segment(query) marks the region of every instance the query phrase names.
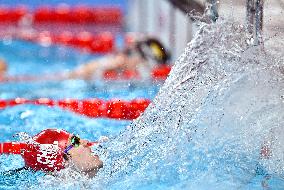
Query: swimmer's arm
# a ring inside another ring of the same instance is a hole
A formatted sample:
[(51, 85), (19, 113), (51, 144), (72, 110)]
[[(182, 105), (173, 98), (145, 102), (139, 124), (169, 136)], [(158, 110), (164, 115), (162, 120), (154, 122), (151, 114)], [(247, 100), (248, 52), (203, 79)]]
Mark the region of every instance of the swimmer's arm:
[(119, 55), (114, 55), (116, 56), (110, 56), (103, 59), (94, 60), (87, 63), (78, 67), (78, 68), (73, 71), (72, 71), (69, 73), (67, 78), (72, 79), (79, 78), (87, 80), (90, 80), (96, 72), (96, 71), (100, 71), (103, 72), (109, 70), (114, 70), (124, 66), (125, 65), (125, 61), (124, 57)]
[(69, 72), (67, 78), (72, 79), (76, 79), (76, 78), (88, 80), (92, 78), (93, 73), (95, 73), (95, 72), (98, 68), (98, 64), (96, 61), (92, 61), (88, 63), (80, 66), (76, 69), (73, 71)]

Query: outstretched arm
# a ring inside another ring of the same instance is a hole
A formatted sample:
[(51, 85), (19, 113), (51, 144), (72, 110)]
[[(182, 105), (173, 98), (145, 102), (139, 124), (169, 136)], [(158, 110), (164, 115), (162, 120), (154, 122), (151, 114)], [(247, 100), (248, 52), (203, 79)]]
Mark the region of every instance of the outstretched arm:
[[(119, 53), (118, 54), (107, 56), (103, 58), (97, 60), (91, 61), (85, 64), (80, 66), (76, 69), (68, 74), (68, 78), (79, 78), (87, 80), (91, 80), (94, 75), (98, 75), (98, 73), (104, 73), (105, 71), (119, 69), (126, 67), (128, 58), (124, 55)], [(101, 76), (97, 76), (95, 77), (99, 77)]]
[(82, 79), (89, 80), (93, 77), (92, 76), (98, 68), (99, 64), (97, 61), (92, 61), (88, 63), (80, 66), (74, 70), (67, 74), (67, 78), (71, 79), (75, 79), (77, 78)]

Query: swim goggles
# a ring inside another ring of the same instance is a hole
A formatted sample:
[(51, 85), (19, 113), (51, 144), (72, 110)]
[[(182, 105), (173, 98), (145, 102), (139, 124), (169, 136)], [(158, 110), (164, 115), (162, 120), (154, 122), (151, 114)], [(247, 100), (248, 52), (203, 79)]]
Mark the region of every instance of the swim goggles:
[(68, 154), (68, 150), (69, 152), (74, 146), (75, 148), (80, 146), (80, 137), (75, 135), (73, 135), (70, 140), (71, 144), (68, 146), (66, 148), (63, 152), (65, 153), (63, 154)]

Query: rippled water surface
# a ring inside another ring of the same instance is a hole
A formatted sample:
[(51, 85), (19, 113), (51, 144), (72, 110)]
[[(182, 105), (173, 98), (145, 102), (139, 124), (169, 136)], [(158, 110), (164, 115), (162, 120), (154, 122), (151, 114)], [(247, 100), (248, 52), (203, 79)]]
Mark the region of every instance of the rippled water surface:
[[(215, 24), (203, 24), (195, 37), (175, 63), (170, 75), (151, 104), (143, 115), (132, 123), (130, 127), (117, 129), (103, 128), (104, 124), (98, 125), (96, 120), (91, 120), (60, 112), (56, 110), (50, 113), (47, 108), (17, 107), (2, 112), (1, 117), (7, 116), (6, 124), (10, 129), (7, 133), (12, 134), (17, 125), (28, 125), (33, 128), (44, 125), (48, 119), (47, 127), (62, 125), (68, 129), (75, 128), (78, 133), (82, 132), (87, 138), (96, 138), (100, 135), (109, 134), (111, 140), (95, 151), (100, 155), (104, 162), (104, 167), (95, 179), (87, 179), (82, 175), (66, 170), (61, 172), (60, 177), (38, 174), (32, 174), (28, 171), (24, 172), (21, 176), (30, 175), (27, 178), (14, 176), (15, 180), (10, 177), (3, 182), (19, 182), (19, 187), (30, 189), (140, 189), (194, 189), (199, 190), (218, 189), (262, 189), (266, 187), (273, 189), (284, 189), (284, 154), (283, 143), (284, 131), (283, 126), (284, 118), (283, 95), (284, 91), (283, 74), (283, 57), (274, 57), (260, 47), (247, 45), (247, 36), (243, 27), (232, 21), (224, 21), (220, 20)], [(272, 153), (269, 159), (261, 158), (260, 153), (261, 147), (268, 143)], [(19, 116), (30, 108), (34, 114), (28, 119), (10, 119)], [(1, 163), (12, 163), (13, 167), (20, 164), (18, 160), (1, 156)], [(12, 167), (1, 164), (2, 169)]]

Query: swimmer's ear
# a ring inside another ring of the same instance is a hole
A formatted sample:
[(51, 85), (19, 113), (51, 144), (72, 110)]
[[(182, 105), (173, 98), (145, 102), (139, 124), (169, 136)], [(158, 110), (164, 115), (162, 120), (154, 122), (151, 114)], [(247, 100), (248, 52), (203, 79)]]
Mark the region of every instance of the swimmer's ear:
[(65, 161), (68, 161), (69, 160), (69, 156), (71, 156), (67, 154), (63, 154), (63, 157)]
[(71, 155), (69, 154), (63, 154), (64, 164), (65, 167), (67, 167), (71, 165)]

